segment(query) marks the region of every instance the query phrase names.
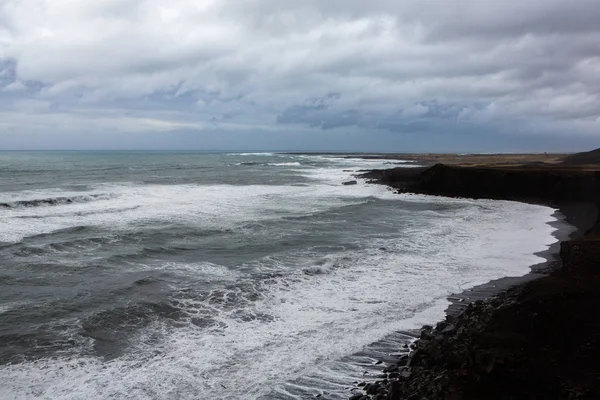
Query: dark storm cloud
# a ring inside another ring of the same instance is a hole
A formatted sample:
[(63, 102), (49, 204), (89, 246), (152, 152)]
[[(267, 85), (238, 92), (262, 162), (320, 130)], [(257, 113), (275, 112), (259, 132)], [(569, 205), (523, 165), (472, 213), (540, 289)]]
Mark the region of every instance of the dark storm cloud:
[[(48, 126), (72, 138), (85, 128), (89, 137), (112, 131), (139, 135), (148, 132), (227, 132), (234, 144), (245, 143), (252, 148), (252, 132), (283, 136), (290, 130), (305, 130), (307, 139), (331, 135), (340, 130), (352, 131), (357, 144), (362, 133), (366, 146), (377, 133), (437, 135), (442, 131), (454, 136), (464, 132), (490, 137), (519, 131), (522, 136), (547, 134), (568, 142), (573, 135), (593, 142), (600, 130), (600, 7), (597, 0), (530, 0), (505, 2), (414, 0), (405, 1), (381, 0), (307, 0), (302, 2), (279, 0), (184, 0), (168, 3), (158, 0), (116, 0), (74, 3), (66, 0), (7, 0), (0, 5), (0, 133), (20, 131), (34, 139), (47, 134)], [(456, 136), (468, 146), (468, 138)]]

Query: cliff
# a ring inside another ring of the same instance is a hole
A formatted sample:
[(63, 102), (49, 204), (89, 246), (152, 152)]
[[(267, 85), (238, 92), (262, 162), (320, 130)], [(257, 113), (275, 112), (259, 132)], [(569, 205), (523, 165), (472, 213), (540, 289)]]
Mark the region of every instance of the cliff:
[(552, 168), (492, 168), (449, 166), (438, 164), (422, 172), (405, 190), (415, 192), (448, 196), (459, 196), (463, 197), (501, 199), (536, 202), (550, 205), (572, 201), (590, 201), (596, 203), (600, 200), (600, 171), (579, 170)]
[(442, 164), (437, 164), (429, 168), (400, 168), (370, 171), (360, 176), (376, 183), (384, 184), (403, 192), (454, 197), (481, 198), (519, 201), (547, 205), (553, 207), (571, 207), (586, 208), (585, 221), (574, 221), (576, 225), (580, 225), (584, 231), (591, 234), (600, 231), (600, 224), (596, 223), (598, 206), (600, 202), (600, 171), (577, 168), (563, 168), (559, 166), (479, 167), (451, 166)]
[(449, 315), (435, 327), (424, 327), (419, 340), (415, 342), (409, 358), (387, 368), (390, 373), (383, 379), (366, 386), (366, 394), (355, 393), (353, 399), (442, 399), (463, 400), (474, 399), (600, 399), (600, 368), (597, 361), (600, 357), (600, 323), (596, 315), (600, 305), (600, 248), (598, 214), (600, 202), (600, 172), (587, 168), (566, 168), (559, 165), (509, 167), (471, 167), (438, 165), (426, 169), (371, 171), (361, 176), (405, 192), (456, 197), (485, 198), (522, 201), (558, 207), (579, 230), (571, 239), (560, 244), (561, 266), (544, 277), (515, 287), (489, 300), (471, 304), (458, 316)]

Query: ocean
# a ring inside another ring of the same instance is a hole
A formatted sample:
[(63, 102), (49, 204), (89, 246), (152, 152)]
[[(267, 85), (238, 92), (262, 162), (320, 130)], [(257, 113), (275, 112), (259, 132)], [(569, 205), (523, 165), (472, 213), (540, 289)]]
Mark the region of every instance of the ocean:
[(542, 259), (536, 254), (555, 242), (552, 208), (507, 201), (457, 199), (394, 193), (383, 186), (370, 184), (342, 185), (361, 169), (416, 166), (413, 162), (351, 158), (332, 155), (295, 155), (262, 153), (141, 152), (0, 152), (0, 399), (262, 399), (347, 399), (352, 382), (372, 372), (378, 356), (389, 354), (418, 327), (442, 320), (449, 295), (504, 276), (521, 276)]

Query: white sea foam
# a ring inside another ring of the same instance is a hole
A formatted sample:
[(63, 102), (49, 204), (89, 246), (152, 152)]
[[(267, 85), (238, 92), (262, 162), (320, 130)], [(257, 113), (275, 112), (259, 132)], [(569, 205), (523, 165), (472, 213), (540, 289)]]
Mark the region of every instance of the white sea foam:
[(23, 301), (13, 301), (15, 302), (11, 302), (5, 303), (0, 305), (0, 314), (2, 314), (13, 310), (23, 306), (27, 304), (27, 302)]
[(268, 152), (256, 152), (254, 153), (229, 153), (226, 155), (231, 156), (275, 156), (276, 154)]
[(301, 163), (299, 162), (283, 162), (279, 163), (268, 163), (269, 166), (301, 166)]
[[(149, 221), (157, 223), (194, 223), (209, 228), (235, 227), (245, 222), (299, 215), (305, 215), (353, 203), (359, 203), (368, 197), (399, 199), (383, 186), (361, 184), (341, 187), (342, 182), (353, 179), (352, 174), (364, 168), (386, 167), (381, 161), (372, 160), (332, 158), (317, 156), (309, 156), (315, 159), (329, 161), (334, 166), (295, 169), (296, 172), (313, 180), (309, 190), (302, 186), (293, 185), (287, 186), (259, 185), (234, 186), (230, 185), (164, 185), (114, 184), (100, 185), (94, 190), (86, 192), (67, 191), (60, 189), (48, 189), (0, 193), (0, 203), (7, 203), (56, 198), (86, 198), (90, 201), (68, 203), (62, 202), (52, 205), (42, 205), (38, 207), (20, 207), (2, 210), (4, 218), (0, 222), (0, 242), (17, 242), (28, 236), (43, 234), (79, 226), (104, 226), (113, 229), (128, 229)], [(302, 165), (298, 162), (270, 163), (276, 166), (298, 167)], [(242, 153), (248, 155), (258, 153)]]
[(383, 158), (372, 158), (368, 159), (362, 158), (350, 158), (321, 155), (302, 155), (297, 157), (318, 162), (319, 161), (324, 161), (341, 167), (344, 166), (355, 170), (366, 169), (381, 169), (393, 167), (403, 167), (408, 168), (419, 167), (419, 164), (411, 160), (406, 160), (396, 159), (392, 160)]
[(241, 278), (242, 274), (238, 271), (233, 270), (224, 266), (207, 262), (192, 263), (172, 262), (165, 263), (161, 263), (151, 268), (167, 271), (182, 273), (188, 276), (192, 276), (196, 279), (206, 278), (230, 281), (234, 281)]
[[(310, 191), (302, 186), (249, 185), (245, 186), (217, 185), (105, 185), (87, 194), (110, 193), (110, 196), (99, 198), (92, 202), (9, 209), (2, 210), (3, 217), (0, 221), (0, 242), (17, 242), (26, 237), (79, 226), (105, 226), (114, 229), (128, 229), (150, 221), (157, 224), (178, 223), (193, 223), (208, 228), (238, 227), (240, 223), (298, 215), (305, 215), (360, 201), (374, 193), (381, 192), (380, 188), (371, 188), (364, 186), (347, 189), (322, 183), (311, 185)], [(33, 198), (69, 197), (75, 194), (53, 188), (26, 195)], [(18, 192), (5, 195), (15, 199), (20, 199)]]
[[(407, 167), (405, 168), (419, 167), (420, 165), (404, 160), (367, 159), (355, 158), (348, 158), (325, 156), (310, 156), (299, 156), (312, 160), (322, 162), (324, 161), (330, 163), (321, 167), (296, 169), (294, 170), (299, 174), (319, 182), (327, 183), (333, 185), (339, 185), (346, 181), (357, 179), (353, 176), (359, 174), (362, 171), (376, 169), (386, 169), (392, 167)], [(360, 188), (368, 187), (372, 191), (372, 195), (380, 197), (383, 193), (390, 191), (383, 189), (376, 192), (371, 185), (365, 185), (363, 180), (363, 184), (348, 190), (364, 190)], [(392, 163), (397, 165), (390, 165)]]
[[(208, 227), (226, 227), (249, 221), (274, 218), (286, 215), (301, 215), (321, 211), (372, 196), (386, 196), (386, 188), (363, 185), (340, 188), (341, 183), (351, 178), (352, 173), (362, 168), (384, 167), (380, 163), (369, 160), (352, 160), (331, 158), (331, 163), (338, 163), (342, 167), (305, 168), (295, 171), (316, 181), (309, 191), (304, 186), (281, 186), (259, 185), (238, 186), (222, 185), (141, 185), (136, 184), (102, 185), (91, 191), (79, 192), (51, 189), (0, 193), (0, 203), (11, 203), (43, 199), (64, 198), (88, 199), (80, 202), (61, 202), (33, 207), (18, 207), (2, 210), (3, 218), (0, 222), (0, 242), (17, 242), (28, 236), (43, 234), (78, 226), (108, 226), (119, 229), (125, 229), (151, 220), (158, 223), (185, 222), (201, 223)], [(272, 163), (277, 166), (301, 166), (298, 162)], [(315, 157), (320, 160), (330, 160), (325, 157)]]
[[(499, 277), (523, 275), (539, 258), (532, 253), (545, 249), (552, 241), (552, 209), (520, 203), (398, 196), (401, 201), (443, 202), (461, 206), (443, 216), (426, 214), (407, 227), (405, 235), (397, 239), (373, 239), (367, 250), (346, 252), (323, 259), (313, 259), (305, 255), (304, 265), (293, 273), (287, 264), (299, 262), (299, 257), (279, 259), (280, 269), (288, 272), (269, 279), (257, 281), (249, 294), (237, 286), (215, 292), (207, 297), (237, 298), (234, 309), (229, 302), (210, 302), (206, 296), (195, 297), (187, 291), (174, 294), (174, 298), (190, 316), (204, 316), (208, 308), (215, 324), (201, 329), (191, 322), (176, 329), (159, 321), (142, 332), (133, 348), (122, 357), (109, 361), (89, 357), (48, 359), (0, 367), (0, 398), (23, 399), (34, 397), (48, 399), (118, 398), (129, 399), (196, 398), (200, 397), (229, 399), (252, 398), (267, 394), (291, 379), (320, 370), (329, 362), (351, 353), (395, 330), (415, 328), (425, 323), (431, 323), (442, 317), (447, 295)], [(218, 266), (206, 265), (210, 273), (223, 270)], [(263, 188), (260, 196), (278, 195)], [(323, 196), (329, 185), (316, 192)], [(363, 187), (356, 190), (364, 195)], [(176, 264), (168, 268), (182, 268)]]
[[(197, 398), (250, 399), (269, 394), (273, 390), (283, 393), (286, 382), (308, 374), (327, 376), (329, 363), (352, 353), (396, 330), (415, 328), (442, 318), (448, 295), (499, 277), (525, 275), (529, 266), (541, 260), (534, 253), (545, 249), (553, 242), (552, 209), (522, 203), (395, 194), (378, 185), (341, 186), (360, 167), (347, 160), (334, 159), (331, 167), (295, 169), (312, 180), (309, 187), (256, 185), (248, 186), (204, 185), (143, 186), (131, 184), (98, 187), (95, 192), (114, 193), (114, 197), (86, 203), (10, 210), (4, 210), (0, 228), (0, 241), (17, 241), (27, 236), (80, 225), (104, 226), (125, 230), (150, 221), (159, 226), (173, 222), (221, 228), (238, 228), (242, 222), (310, 214), (349, 204), (361, 204), (371, 198), (402, 202), (447, 206), (444, 212), (424, 208), (413, 218), (406, 219), (401, 238), (373, 237), (359, 248), (325, 256), (309, 250), (256, 260), (251, 270), (268, 277), (254, 280), (240, 268), (234, 270), (211, 263), (165, 263), (155, 267), (184, 274), (194, 280), (209, 276), (229, 283), (225, 287), (201, 295), (185, 287), (175, 288), (171, 299), (187, 317), (175, 327), (164, 321), (157, 321), (140, 333), (135, 345), (123, 356), (109, 361), (87, 356), (55, 358), (0, 366), (0, 398), (15, 399), (111, 399), (193, 399)], [(54, 197), (57, 191), (47, 190), (40, 194)], [(198, 327), (197, 319), (207, 322)]]

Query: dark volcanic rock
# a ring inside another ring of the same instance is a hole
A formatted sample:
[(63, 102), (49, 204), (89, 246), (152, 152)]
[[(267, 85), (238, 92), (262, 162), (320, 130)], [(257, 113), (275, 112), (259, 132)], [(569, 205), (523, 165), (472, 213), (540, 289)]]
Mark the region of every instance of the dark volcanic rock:
[(371, 394), (371, 395), (379, 393), (380, 385), (376, 383), (374, 383), (366, 386), (365, 389), (367, 394)]
[(547, 168), (495, 168), (450, 166), (438, 164), (419, 174), (405, 190), (412, 192), (453, 197), (464, 197), (515, 200), (547, 204), (556, 204), (575, 201), (588, 201), (597, 204), (600, 199), (600, 171), (593, 171)]
[(350, 185), (357, 185), (358, 182), (355, 180), (350, 180), (352, 181), (347, 181), (342, 183), (342, 184), (347, 186)]
[[(427, 341), (411, 354), (411, 374), (402, 380), (402, 385), (391, 385), (390, 399), (419, 398), (444, 399), (580, 399), (600, 399), (600, 365), (594, 361), (600, 356), (600, 322), (589, 310), (600, 308), (600, 258), (585, 267), (575, 266), (565, 257), (564, 268), (547, 277), (514, 289), (492, 300), (470, 305), (465, 312), (452, 321), (456, 328)], [(595, 247), (593, 253), (600, 254), (600, 241), (586, 239), (584, 246)], [(576, 247), (579, 242), (570, 244), (568, 248)], [(565, 252), (563, 258), (571, 253)]]
[[(389, 382), (379, 384), (376, 390), (369, 386), (371, 398), (404, 399), (472, 400), (479, 399), (600, 399), (600, 320), (596, 317), (600, 301), (600, 225), (597, 221), (600, 198), (600, 172), (552, 167), (502, 168), (461, 167), (437, 165), (425, 171), (414, 171), (412, 176), (401, 170), (371, 171), (370, 178), (407, 192), (478, 198), (507, 199), (561, 206), (562, 212), (574, 214), (579, 229), (587, 230), (587, 235), (581, 239), (566, 241), (561, 244), (562, 267), (545, 277), (516, 287), (494, 298), (469, 304), (459, 316), (449, 315), (435, 327), (424, 327), (407, 361), (388, 373)], [(589, 206), (594, 212), (582, 212), (583, 208)]]
[(424, 167), (410, 168), (399, 167), (397, 168), (378, 170), (372, 170), (359, 175), (357, 176), (373, 183), (384, 184), (396, 189), (405, 190), (409, 183), (413, 182), (419, 175), (421, 173), (428, 169)]

